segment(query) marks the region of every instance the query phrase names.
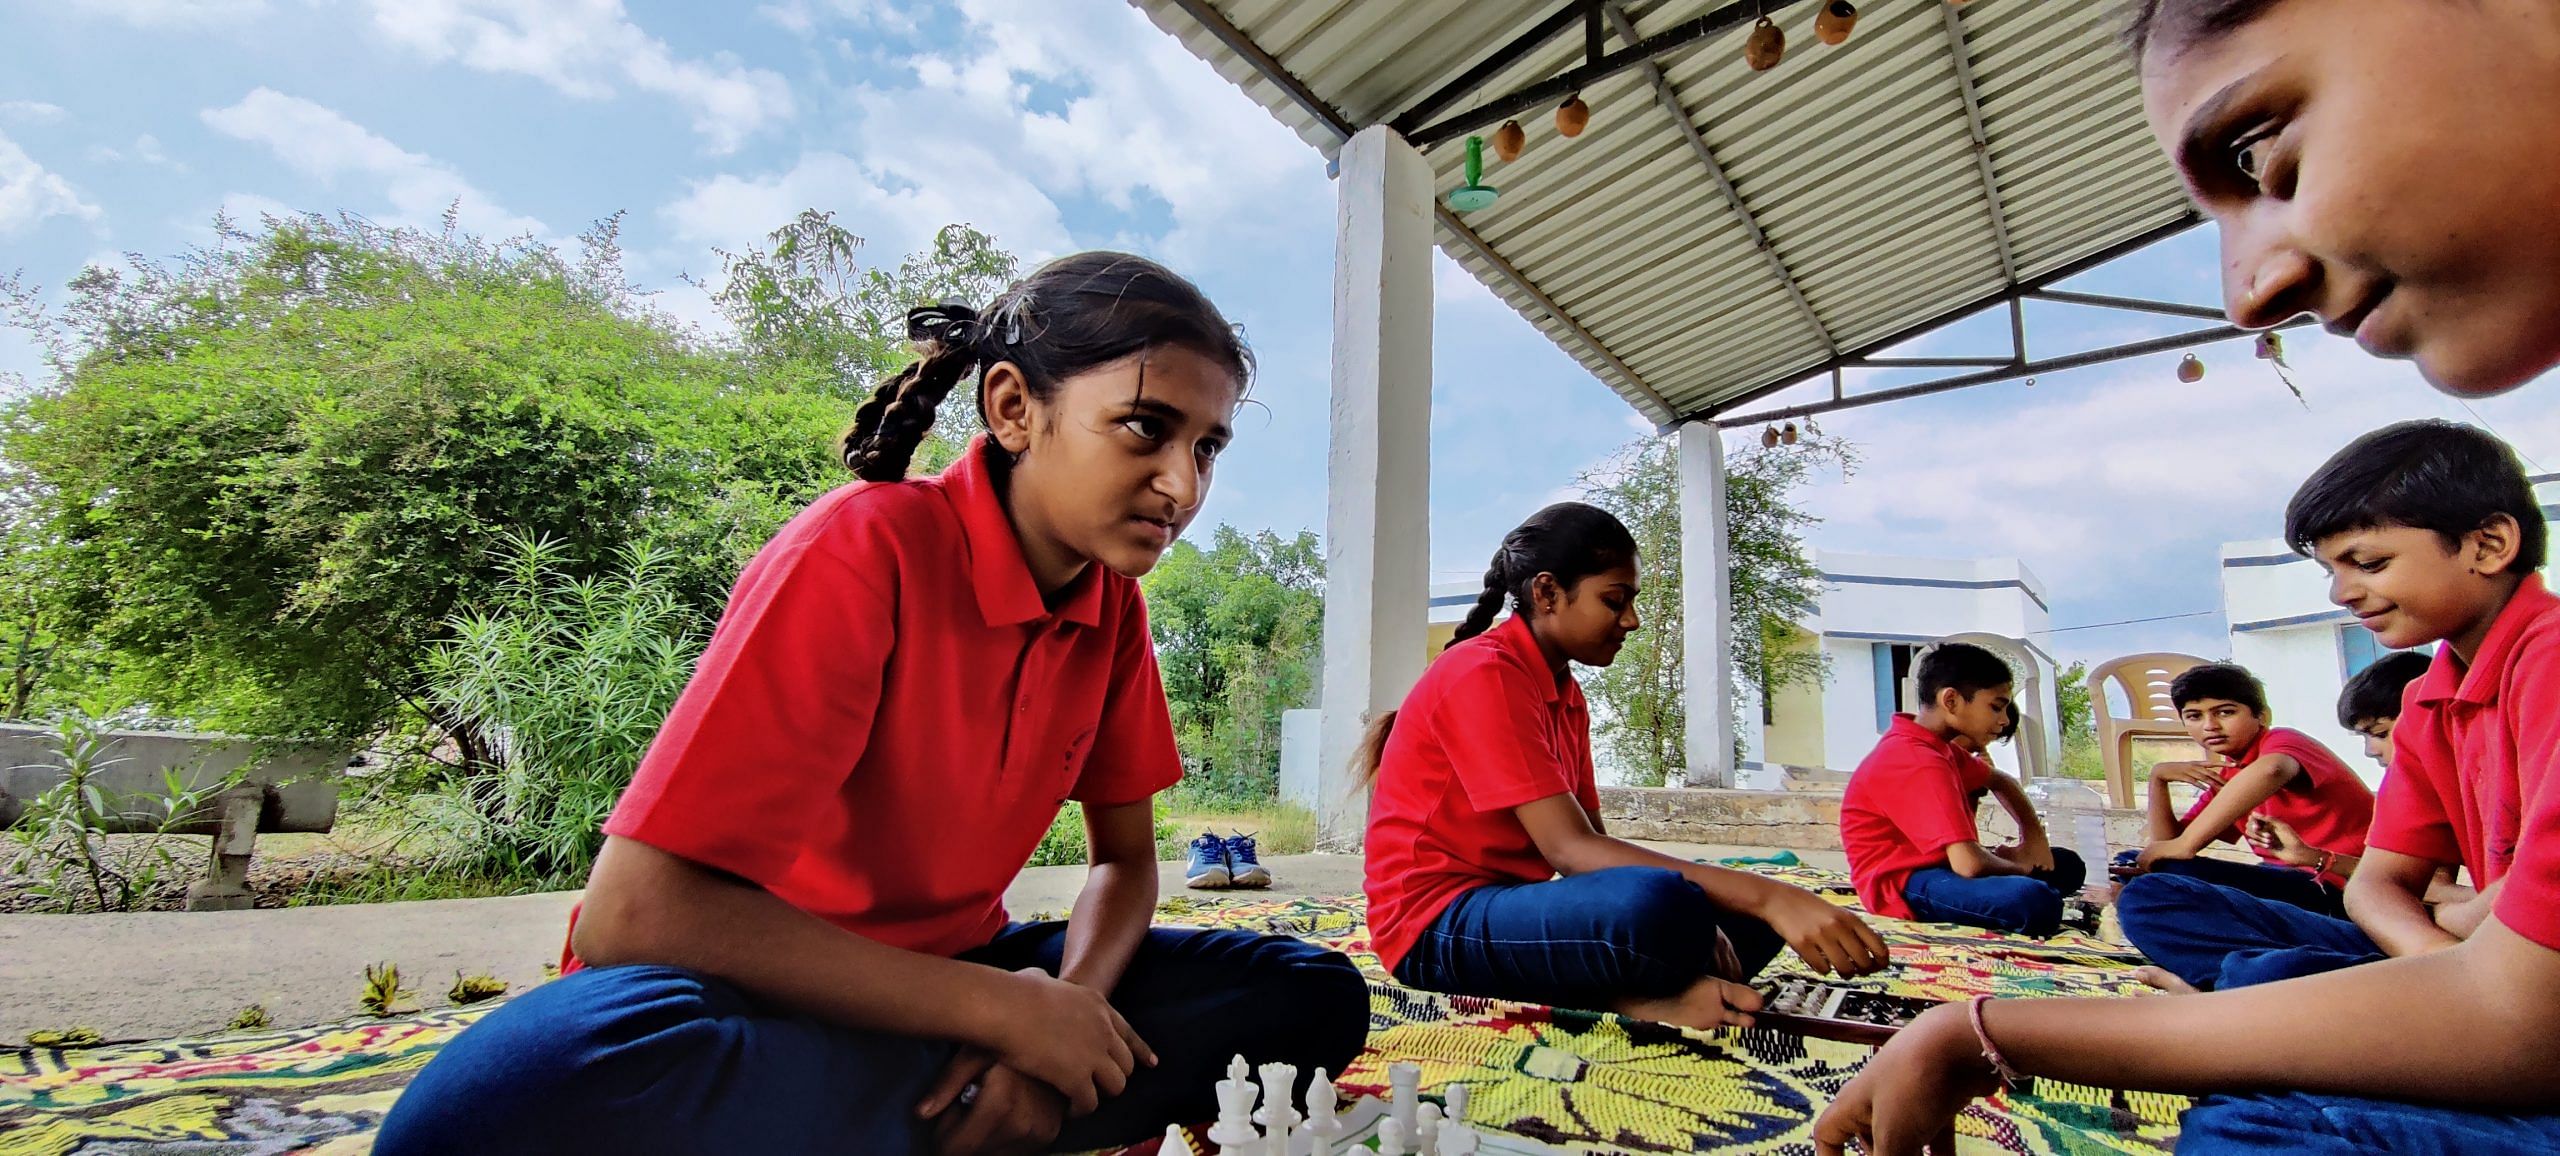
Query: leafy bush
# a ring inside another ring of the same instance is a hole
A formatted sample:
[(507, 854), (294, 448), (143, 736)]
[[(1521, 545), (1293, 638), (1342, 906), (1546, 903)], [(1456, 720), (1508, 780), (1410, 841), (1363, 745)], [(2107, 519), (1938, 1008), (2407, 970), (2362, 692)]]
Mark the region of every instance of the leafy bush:
[(434, 650), (426, 661), (430, 694), (438, 708), (492, 738), (488, 758), (465, 767), (451, 784), (411, 804), (412, 824), (444, 834), (431, 858), (438, 871), (569, 882), (581, 877), (602, 844), (602, 825), (688, 677), (702, 649), (701, 620), (677, 594), (678, 570), (670, 551), (649, 545), (626, 547), (615, 570), (598, 577), (573, 577), (558, 542), (518, 535), (504, 541), (505, 574), (488, 602), (453, 619), (450, 640)]
[(1311, 704), (1322, 633), (1322, 553), (1313, 533), (1284, 538), (1270, 531), (1249, 534), (1221, 525), (1205, 550), (1188, 542), (1177, 543), (1143, 583), (1177, 740), (1189, 766), (1174, 794), (1182, 805), (1215, 808), (1251, 807), (1277, 798), (1281, 717), (1285, 710)]
[[(1071, 802), (1062, 807), (1025, 866), (1036, 867), (1080, 865), (1088, 862), (1089, 840), (1081, 804)], [(1159, 794), (1154, 805), (1154, 833), (1159, 861), (1178, 856), (1186, 840), (1171, 818), (1167, 801)]]
[(215, 797), (240, 781), (240, 775), (190, 790), (181, 769), (166, 770), (160, 790), (119, 794), (100, 781), (101, 773), (126, 760), (106, 756), (112, 742), (101, 723), (86, 714), (70, 713), (59, 718), (52, 741), (66, 778), (29, 801), (9, 836), (17, 849), (8, 871), (26, 877), (25, 889), (55, 912), (139, 910), (162, 889), (185, 876), (171, 844), (177, 828)]

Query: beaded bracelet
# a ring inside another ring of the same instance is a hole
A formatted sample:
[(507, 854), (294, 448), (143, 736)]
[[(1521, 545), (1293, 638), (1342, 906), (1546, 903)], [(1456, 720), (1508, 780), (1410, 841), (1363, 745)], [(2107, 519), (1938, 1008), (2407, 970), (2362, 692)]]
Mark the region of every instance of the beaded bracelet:
[(1969, 1002), (1969, 1017), (1984, 1059), (1992, 1065), (2003, 1087), (2012, 1092), (2023, 1091), (2026, 1078), (2007, 1062), (1991, 1039), (1985, 1026), (1982, 1009), (1994, 997), (1982, 994)]

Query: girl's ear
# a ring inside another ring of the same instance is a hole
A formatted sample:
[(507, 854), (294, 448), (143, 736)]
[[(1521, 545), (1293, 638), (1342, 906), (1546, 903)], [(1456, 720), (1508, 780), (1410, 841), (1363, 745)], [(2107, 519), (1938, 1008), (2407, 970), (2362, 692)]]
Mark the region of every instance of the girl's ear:
[(2521, 548), (2520, 526), (2510, 514), (2492, 514), (2480, 527), (2465, 536), (2469, 564), (2475, 572), (2486, 575), (2506, 572), (2514, 566)]
[(1012, 361), (1000, 361), (988, 366), (983, 373), (981, 388), (982, 407), (992, 439), (1010, 455), (1019, 456), (1029, 447), (1033, 425), (1033, 398), (1021, 369)]
[(1540, 615), (1552, 614), (1563, 599), (1563, 588), (1551, 572), (1541, 572), (1533, 578), (1531, 585), (1531, 599), (1534, 610)]

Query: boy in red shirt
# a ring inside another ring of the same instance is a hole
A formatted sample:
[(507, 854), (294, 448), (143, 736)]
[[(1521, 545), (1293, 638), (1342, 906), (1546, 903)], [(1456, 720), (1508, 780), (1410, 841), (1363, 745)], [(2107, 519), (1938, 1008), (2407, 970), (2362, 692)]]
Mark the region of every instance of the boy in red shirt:
[[(1984, 750), (2010, 726), (2013, 673), (1998, 656), (1971, 644), (1945, 642), (1919, 659), (1915, 688), (1921, 700), (1917, 714), (1900, 715), (1851, 777), (1841, 805), (1841, 836), (1860, 901), (1875, 915), (1969, 925), (2045, 937), (2059, 930), (2065, 898), (2081, 890), (2086, 865), (2070, 850), (2051, 848), (2037, 814), (2017, 783), (1965, 749)], [(1973, 800), (1985, 789), (1999, 798), (2021, 828), (2020, 844), (1995, 850), (1981, 846)]]
[[(2148, 872), (2189, 877), (2329, 914), (2343, 914), (2340, 892), (2363, 851), (2372, 813), (2373, 792), (2325, 746), (2297, 730), (2268, 726), (2263, 685), (2244, 668), (2232, 663), (2208, 663), (2187, 670), (2171, 682), (2171, 699), (2191, 737), (2209, 753), (2210, 761), (2162, 763), (2151, 770), (2148, 808), (2149, 844), (2135, 853), (2131, 864)], [(2249, 840), (2248, 826), (2267, 821), (2282, 822), (2310, 848), (2312, 862), (2305, 871), (2281, 862), (2273, 849)], [(2198, 856), (2216, 841), (2250, 844), (2267, 863), (2257, 866)], [(2167, 786), (2176, 781), (2203, 788), (2205, 794), (2182, 813), (2175, 806)]]

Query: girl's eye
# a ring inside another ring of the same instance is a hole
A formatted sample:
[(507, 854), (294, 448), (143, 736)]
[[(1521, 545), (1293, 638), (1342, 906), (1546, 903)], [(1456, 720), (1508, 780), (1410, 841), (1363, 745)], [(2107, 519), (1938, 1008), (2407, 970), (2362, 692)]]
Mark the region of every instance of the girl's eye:
[(2354, 565), (2360, 571), (2366, 573), (2376, 573), (2386, 565), (2386, 560), (2380, 559), (2359, 560)]
[(1158, 418), (1148, 415), (1136, 415), (1123, 420), (1121, 424), (1134, 434), (1148, 441), (1159, 441), (1164, 435), (1163, 422)]
[(1222, 453), (1225, 447), (1225, 443), (1210, 441), (1205, 441), (1198, 444), (1195, 448), (1195, 452), (1205, 461), (1214, 462)]
[(2234, 169), (2253, 186), (2263, 186), (2275, 142), (2275, 129), (2271, 126), (2255, 131), (2232, 145), (2232, 161)]

